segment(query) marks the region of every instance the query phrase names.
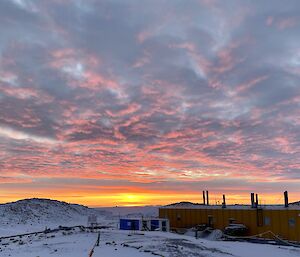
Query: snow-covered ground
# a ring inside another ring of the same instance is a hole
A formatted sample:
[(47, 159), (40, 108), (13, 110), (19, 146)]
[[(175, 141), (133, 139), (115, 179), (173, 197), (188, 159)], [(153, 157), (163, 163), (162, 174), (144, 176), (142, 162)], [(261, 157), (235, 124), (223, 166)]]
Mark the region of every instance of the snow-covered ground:
[[(23, 233), (30, 231), (37, 231), (44, 227), (53, 228), (59, 225), (86, 225), (87, 216), (96, 213), (101, 224), (111, 226), (111, 228), (101, 229), (100, 234), (100, 245), (96, 247), (94, 252), (93, 257), (145, 257), (149, 256), (184, 257), (194, 256), (205, 257), (223, 257), (230, 256), (251, 257), (255, 256), (272, 257), (300, 257), (300, 248), (237, 242), (216, 241), (201, 239), (196, 239), (190, 236), (176, 234), (163, 232), (137, 232), (121, 231), (117, 229), (117, 220), (111, 211), (100, 210), (94, 210), (81, 206), (43, 200), (34, 199), (15, 203), (8, 207), (0, 205), (1, 228), (0, 233), (0, 237), (10, 234)], [(65, 257), (88, 257), (97, 239), (98, 235), (97, 231), (91, 232), (78, 229), (74, 229), (69, 231), (59, 231), (47, 234), (28, 235), (11, 239), (7, 238), (0, 241), (0, 257), (5, 257), (9, 256), (16, 257), (54, 257), (58, 256)], [(132, 212), (137, 213), (143, 213), (142, 209), (135, 210), (133, 207)], [(149, 208), (145, 208), (143, 216), (149, 212)], [(21, 213), (27, 209), (27, 214)], [(46, 215), (47, 219), (42, 217)], [(30, 208), (34, 208), (31, 212)]]

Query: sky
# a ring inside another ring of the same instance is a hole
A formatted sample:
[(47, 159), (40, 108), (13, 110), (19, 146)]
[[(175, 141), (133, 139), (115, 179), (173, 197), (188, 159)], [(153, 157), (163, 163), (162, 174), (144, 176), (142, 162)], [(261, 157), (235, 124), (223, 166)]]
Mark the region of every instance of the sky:
[(283, 191), (288, 190), (291, 202), (300, 199), (300, 2), (296, 0), (185, 0), (50, 0), (0, 0), (0, 203), (24, 198), (43, 197), (85, 204), (91, 206), (106, 206), (164, 204), (179, 201), (202, 202), (202, 189), (211, 191), (211, 203), (221, 201), (222, 193), (226, 194), (228, 203), (249, 203), (251, 192), (259, 193), (261, 203), (283, 203)]

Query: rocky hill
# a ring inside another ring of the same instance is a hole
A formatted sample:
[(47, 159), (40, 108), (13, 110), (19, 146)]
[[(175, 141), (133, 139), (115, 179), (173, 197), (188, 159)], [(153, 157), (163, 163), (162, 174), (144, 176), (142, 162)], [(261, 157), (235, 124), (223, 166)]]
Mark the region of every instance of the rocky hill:
[(54, 200), (33, 198), (34, 199), (26, 199), (15, 202), (3, 204), (0, 204), (0, 224), (5, 225), (10, 225), (25, 224), (29, 225), (46, 224), (59, 224), (61, 225), (78, 224), (86, 223), (88, 215), (95, 215), (102, 219), (109, 214), (104, 211), (95, 210), (82, 205), (75, 204), (71, 204), (64, 202)]

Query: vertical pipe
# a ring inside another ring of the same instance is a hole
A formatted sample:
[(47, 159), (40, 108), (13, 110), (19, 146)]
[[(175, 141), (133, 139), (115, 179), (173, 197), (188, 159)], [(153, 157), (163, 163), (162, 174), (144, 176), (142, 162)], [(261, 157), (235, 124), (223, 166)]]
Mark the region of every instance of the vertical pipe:
[(223, 199), (222, 208), (226, 208), (226, 201), (225, 194), (223, 194)]
[(287, 208), (289, 206), (288, 199), (288, 193), (286, 190), (284, 193), (284, 206)]
[(205, 191), (203, 191), (203, 205), (206, 205), (205, 195)]
[(206, 191), (206, 195), (207, 205), (209, 205), (209, 193), (210, 192)]
[(258, 205), (258, 194), (256, 194), (256, 199), (255, 206), (257, 209)]
[(251, 208), (255, 208), (254, 199), (254, 193), (251, 193)]

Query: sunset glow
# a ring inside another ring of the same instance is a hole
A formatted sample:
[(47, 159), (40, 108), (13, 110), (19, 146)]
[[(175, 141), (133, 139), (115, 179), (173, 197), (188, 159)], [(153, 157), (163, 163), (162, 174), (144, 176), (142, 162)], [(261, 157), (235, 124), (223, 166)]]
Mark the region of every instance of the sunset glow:
[(202, 190), (210, 190), (212, 203), (221, 203), (222, 194), (226, 194), (229, 203), (249, 203), (251, 192), (259, 193), (261, 203), (283, 203), (283, 191), (288, 190), (290, 201), (300, 201), (300, 1), (273, 1), (271, 5), (261, 1), (216, 0), (166, 1), (95, 1), (2, 0), (0, 7), (0, 201), (5, 202), (34, 197), (50, 198), (94, 206), (159, 205), (182, 201), (202, 202)]

